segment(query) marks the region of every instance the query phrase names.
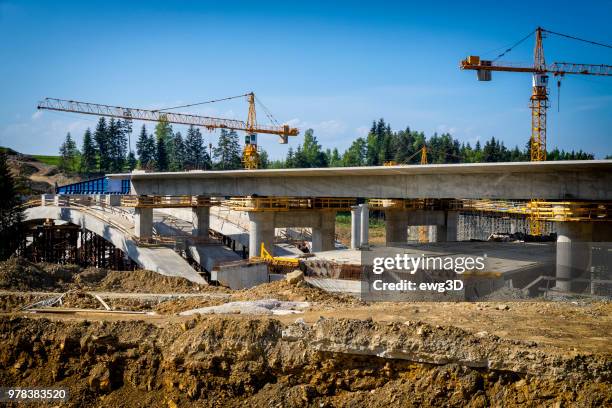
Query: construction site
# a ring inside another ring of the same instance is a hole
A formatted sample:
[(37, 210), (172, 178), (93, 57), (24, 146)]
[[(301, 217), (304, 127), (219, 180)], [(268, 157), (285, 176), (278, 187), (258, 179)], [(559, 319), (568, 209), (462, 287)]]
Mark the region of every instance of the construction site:
[[(458, 63), (461, 70), (474, 71), (479, 81), (491, 81), (493, 72), (531, 75), (529, 161), (517, 162), (429, 164), (426, 144), (419, 148), (420, 165), (387, 161), (381, 166), (262, 169), (258, 137), (278, 136), (281, 145), (301, 135), (302, 129), (274, 121), (270, 126), (258, 122), (255, 93), (240, 95), (248, 105), (246, 121), (175, 112), (189, 105), (155, 110), (49, 98), (37, 103), (38, 111), (194, 126), (209, 130), (229, 129), (245, 133), (241, 170), (169, 171), (137, 169), (54, 186), (54, 192), (25, 197), (22, 206), (26, 238), (11, 258), (0, 263), (0, 387), (63, 389), (66, 398), (29, 401), (45, 406), (147, 407), (226, 406), (265, 407), (490, 407), (612, 407), (612, 160), (546, 161), (550, 77), (612, 76), (612, 66), (545, 62), (543, 37), (554, 32), (537, 27), (532, 64), (516, 65), (469, 56)], [(483, 267), (459, 271), (417, 269), (404, 275), (388, 268), (391, 284), (407, 277), (425, 285), (461, 281), (460, 290), (397, 291), (392, 298), (377, 297), (372, 282), (376, 258), (400, 255), (410, 258), (462, 260), (475, 256), (486, 260)], [(0, 396), (10, 406), (19, 406), (20, 400)]]

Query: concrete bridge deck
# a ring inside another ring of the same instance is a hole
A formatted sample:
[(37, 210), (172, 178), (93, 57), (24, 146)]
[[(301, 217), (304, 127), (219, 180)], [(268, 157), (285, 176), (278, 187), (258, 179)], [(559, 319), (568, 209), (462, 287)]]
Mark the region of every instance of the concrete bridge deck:
[(118, 179), (130, 178), (132, 194), (147, 195), (262, 196), (305, 197), (421, 198), (528, 199), (534, 198), (552, 200), (612, 200), (612, 160), (493, 163), (411, 165), (367, 167), (288, 169), (171, 172), (157, 173), (134, 172), (130, 174), (112, 174), (107, 177)]

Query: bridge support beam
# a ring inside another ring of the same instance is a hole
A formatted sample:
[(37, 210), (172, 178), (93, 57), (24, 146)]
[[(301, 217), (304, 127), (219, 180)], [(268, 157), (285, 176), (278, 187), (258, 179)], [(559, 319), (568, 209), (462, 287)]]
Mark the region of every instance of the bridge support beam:
[(275, 231), (275, 212), (248, 212), (249, 222), (249, 257), (261, 256), (260, 246), (263, 242), (265, 247), (269, 253), (273, 254), (273, 250)]
[(142, 208), (136, 207), (134, 213), (134, 232), (135, 236), (141, 239), (147, 239), (152, 237), (153, 213), (153, 208)]
[(312, 226), (312, 252), (316, 252), (327, 251), (335, 249), (335, 221), (336, 211), (320, 211), (320, 222), (318, 226)]
[(206, 206), (201, 207), (192, 207), (192, 235), (199, 237), (208, 237), (209, 228), (210, 222), (210, 207)]

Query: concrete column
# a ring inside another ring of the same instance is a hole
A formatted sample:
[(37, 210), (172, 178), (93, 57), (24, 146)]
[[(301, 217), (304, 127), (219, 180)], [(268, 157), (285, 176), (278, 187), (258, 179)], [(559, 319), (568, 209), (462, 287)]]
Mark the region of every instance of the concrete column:
[(361, 242), (361, 209), (362, 208), (358, 205), (351, 207), (351, 249), (359, 249)]
[(109, 206), (120, 206), (121, 196), (122, 195), (116, 194), (109, 194), (105, 196), (106, 204)]
[(457, 241), (457, 235), (458, 211), (447, 211), (445, 214), (445, 225), (437, 225), (431, 228), (435, 231), (433, 238), (430, 230), (430, 242), (448, 242)]
[(41, 206), (46, 206), (46, 200), (50, 200), (54, 199), (54, 194), (42, 194), (41, 197)]
[(517, 224), (518, 224), (518, 220), (514, 218), (511, 218), (510, 221), (510, 232), (511, 234), (515, 234), (516, 233), (518, 229)]
[(147, 239), (152, 237), (153, 215), (153, 208), (140, 208), (136, 207), (134, 213), (134, 232), (135, 236), (141, 239)]
[(402, 244), (407, 242), (408, 216), (407, 212), (402, 210), (397, 210), (389, 209), (385, 211), (386, 237), (386, 245), (388, 246), (394, 243), (398, 243)]
[(192, 207), (192, 235), (199, 237), (208, 237), (210, 220), (210, 207), (205, 206), (203, 207)]
[[(556, 264), (556, 277), (564, 279), (573, 279), (581, 277), (589, 278), (590, 274), (586, 271), (590, 264), (590, 249), (588, 243), (592, 241), (593, 237), (593, 223), (587, 222), (558, 222), (557, 227)], [(560, 280), (556, 282), (556, 286), (559, 290), (573, 292), (585, 287), (585, 283), (570, 282), (566, 280)]]
[(260, 251), (261, 243), (263, 243), (267, 251), (271, 254), (273, 254), (275, 227), (274, 219), (275, 213), (273, 212), (248, 212), (249, 222), (250, 222), (249, 229), (249, 255), (252, 257), (261, 255)]
[(335, 223), (336, 211), (320, 211), (320, 224), (316, 227), (312, 227), (312, 252), (316, 252), (327, 251), (335, 249)]
[(361, 249), (368, 250), (369, 248), (369, 210), (368, 205), (364, 203), (365, 204), (360, 204), (361, 217), (360, 224), (360, 245)]

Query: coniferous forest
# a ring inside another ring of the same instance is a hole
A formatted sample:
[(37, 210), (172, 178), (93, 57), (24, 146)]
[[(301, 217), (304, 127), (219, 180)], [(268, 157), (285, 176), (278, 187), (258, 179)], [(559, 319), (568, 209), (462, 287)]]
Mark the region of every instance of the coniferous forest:
[[(181, 171), (194, 169), (213, 170), (241, 169), (241, 147), (238, 134), (234, 131), (221, 130), (216, 145), (205, 139), (200, 129), (193, 126), (188, 128), (185, 135), (175, 131), (167, 121), (159, 121), (152, 130), (143, 125), (140, 129), (134, 130), (130, 121), (100, 118), (94, 130), (86, 129), (80, 150), (70, 132), (60, 147), (60, 169), (66, 172), (88, 176), (117, 172), (131, 171), (135, 168), (158, 171)], [(382, 119), (373, 122), (367, 137), (357, 137), (343, 153), (336, 148), (326, 149), (320, 144), (311, 128), (304, 131), (301, 144), (296, 148), (289, 148), (284, 160), (269, 160), (267, 152), (260, 150), (262, 168), (297, 168), (320, 167), (375, 166), (390, 162), (401, 164), (420, 164), (422, 147), (426, 146), (428, 163), (464, 163), (529, 161), (529, 142), (522, 146), (506, 147), (504, 142), (493, 137), (483, 143), (477, 142), (473, 145), (461, 142), (448, 133), (426, 135), (422, 132), (407, 129), (395, 131)], [(555, 148), (547, 152), (547, 160), (580, 160), (593, 159), (595, 155), (581, 151), (568, 152)], [(128, 138), (136, 135), (135, 153), (128, 148)]]

